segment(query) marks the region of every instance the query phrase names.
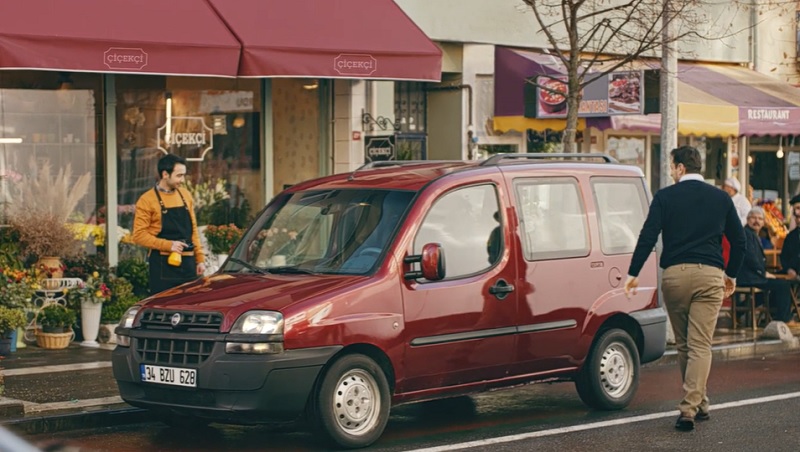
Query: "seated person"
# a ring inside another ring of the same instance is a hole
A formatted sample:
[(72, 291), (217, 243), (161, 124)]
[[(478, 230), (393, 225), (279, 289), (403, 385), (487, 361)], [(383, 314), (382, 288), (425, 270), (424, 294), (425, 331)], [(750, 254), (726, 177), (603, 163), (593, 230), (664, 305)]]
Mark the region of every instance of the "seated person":
[[(763, 290), (769, 291), (770, 300), (770, 307), (776, 311), (774, 319), (785, 322), (792, 326), (796, 325), (792, 318), (792, 304), (789, 281), (777, 279), (765, 269), (766, 260), (758, 233), (764, 226), (764, 211), (759, 207), (753, 207), (747, 215), (747, 222), (744, 228), (746, 241), (746, 251), (744, 261), (737, 277), (737, 285), (741, 287), (756, 287)], [(763, 304), (762, 294), (757, 294), (757, 304)]]

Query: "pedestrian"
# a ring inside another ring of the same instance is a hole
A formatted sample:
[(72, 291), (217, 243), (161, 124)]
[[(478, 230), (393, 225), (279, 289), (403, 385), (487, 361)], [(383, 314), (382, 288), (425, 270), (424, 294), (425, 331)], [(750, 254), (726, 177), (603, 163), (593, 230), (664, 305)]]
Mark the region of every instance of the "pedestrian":
[(726, 179), (723, 185), (723, 189), (731, 198), (736, 209), (738, 215), (743, 226), (747, 223), (747, 216), (752, 206), (750, 202), (741, 192), (741, 183), (735, 178), (731, 177)]
[[(694, 429), (695, 420), (709, 420), (709, 402), (706, 385), (711, 366), (711, 341), (723, 298), (730, 296), (735, 288), (735, 278), (744, 257), (745, 239), (742, 226), (730, 196), (721, 190), (705, 182), (701, 174), (701, 160), (699, 152), (694, 147), (682, 146), (671, 151), (671, 176), (676, 183), (657, 192), (654, 197), (634, 251), (624, 289), (628, 297), (636, 293), (639, 273), (652, 251), (661, 233), (663, 245), (660, 260), (662, 271), (661, 289), (674, 334), (685, 395), (678, 405), (680, 413), (675, 425), (677, 429), (685, 431)], [(723, 271), (722, 242), (723, 234), (731, 244), (728, 268)]]
[[(786, 273), (791, 279), (797, 279), (800, 272), (800, 227), (794, 227), (786, 236), (783, 243), (780, 256), (782, 271)], [(800, 195), (795, 195), (790, 201), (792, 216), (796, 224), (800, 224)]]
[[(763, 250), (759, 234), (765, 223), (765, 216), (762, 207), (753, 207), (750, 211), (747, 218), (747, 225), (744, 229), (746, 240), (746, 251), (744, 260), (737, 279), (737, 285), (741, 287), (756, 287), (768, 292), (770, 308), (776, 308), (775, 319), (786, 323), (790, 326), (796, 326), (792, 319), (792, 304), (790, 283), (785, 280), (777, 279), (775, 275), (766, 271), (766, 257)], [(761, 305), (763, 300), (758, 300)]]
[[(181, 187), (186, 176), (186, 160), (169, 153), (158, 161), (158, 180), (155, 186), (142, 194), (136, 204), (133, 232), (133, 242), (149, 249), (149, 277), (150, 293), (154, 294), (195, 279), (205, 271), (204, 255), (198, 233), (191, 194)], [(180, 264), (176, 266), (168, 261), (170, 253), (180, 253)]]

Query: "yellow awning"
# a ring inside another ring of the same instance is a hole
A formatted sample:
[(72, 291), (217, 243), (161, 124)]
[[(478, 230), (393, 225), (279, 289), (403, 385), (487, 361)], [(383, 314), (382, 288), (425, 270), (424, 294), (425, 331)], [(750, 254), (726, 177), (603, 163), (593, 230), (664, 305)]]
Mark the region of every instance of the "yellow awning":
[(688, 102), (679, 102), (678, 107), (678, 133), (685, 136), (692, 135), (721, 136), (739, 136), (739, 107), (731, 105), (686, 103)]
[[(523, 132), (527, 130), (533, 130), (539, 132), (543, 132), (547, 130), (562, 131), (566, 128), (566, 120), (561, 118), (551, 119), (529, 118), (522, 116), (496, 116), (494, 119), (494, 130), (504, 133), (510, 131), (514, 131)], [(578, 123), (578, 130), (584, 130), (586, 127), (586, 122), (584, 118), (579, 118)]]

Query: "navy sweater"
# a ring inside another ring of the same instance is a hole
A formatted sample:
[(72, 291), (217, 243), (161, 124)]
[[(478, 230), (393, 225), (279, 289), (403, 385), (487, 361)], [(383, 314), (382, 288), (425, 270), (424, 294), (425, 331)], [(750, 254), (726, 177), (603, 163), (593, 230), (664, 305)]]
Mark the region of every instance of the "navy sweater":
[(731, 244), (730, 255), (726, 273), (730, 278), (735, 278), (743, 261), (745, 249), (745, 235), (740, 221), (730, 196), (723, 191), (705, 182), (694, 180), (686, 180), (659, 190), (654, 197), (637, 243), (628, 272), (630, 276), (637, 276), (641, 270), (657, 241), (660, 232), (662, 234), (663, 248), (659, 265), (664, 268), (683, 263), (697, 263), (713, 266), (721, 269), (725, 268), (722, 253), (722, 234), (726, 236)]

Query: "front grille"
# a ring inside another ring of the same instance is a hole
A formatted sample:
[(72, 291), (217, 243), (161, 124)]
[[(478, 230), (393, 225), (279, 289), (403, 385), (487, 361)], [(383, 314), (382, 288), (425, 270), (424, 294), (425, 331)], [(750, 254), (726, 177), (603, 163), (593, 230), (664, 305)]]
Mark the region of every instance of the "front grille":
[(137, 338), (135, 341), (135, 349), (138, 355), (139, 360), (143, 362), (158, 364), (185, 366), (189, 365), (193, 366), (201, 364), (209, 358), (213, 350), (215, 341), (171, 339), (149, 338)]
[[(222, 323), (223, 317), (221, 313), (215, 312), (199, 312), (187, 311), (165, 310), (155, 310), (149, 309), (144, 311), (140, 319), (140, 326), (144, 329), (170, 329), (178, 328), (186, 330), (199, 331), (209, 331), (218, 332)], [(176, 326), (172, 326), (172, 317), (176, 314), (180, 314), (181, 318), (180, 323)]]

